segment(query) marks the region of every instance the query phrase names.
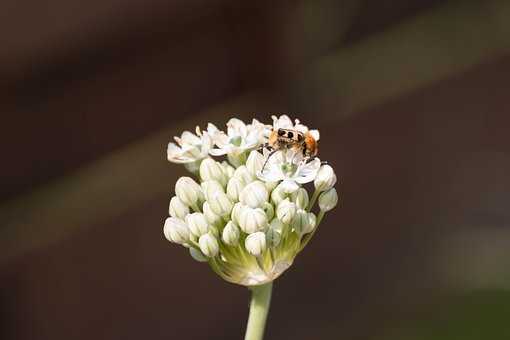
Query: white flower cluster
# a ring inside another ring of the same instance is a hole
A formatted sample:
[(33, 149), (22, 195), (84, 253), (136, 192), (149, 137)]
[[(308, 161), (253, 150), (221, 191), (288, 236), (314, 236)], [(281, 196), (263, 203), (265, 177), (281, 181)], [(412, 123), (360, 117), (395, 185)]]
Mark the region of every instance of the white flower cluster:
[[(273, 126), (267, 126), (254, 119), (248, 126), (239, 119), (231, 119), (227, 124), (227, 134), (210, 123), (205, 132), (197, 127), (196, 134), (186, 131), (173, 143), (168, 144), (168, 161), (184, 164), (189, 171), (198, 176), (198, 182), (190, 177), (181, 177), (175, 184), (175, 196), (170, 199), (169, 215), (164, 224), (164, 235), (170, 241), (188, 247), (192, 258), (202, 262), (207, 262), (218, 275), (230, 282), (247, 286), (264, 284), (275, 279), (292, 264), (295, 257), (306, 245), (316, 230), (325, 213), (336, 206), (338, 198), (335, 188), (336, 176), (331, 166), (322, 164), (318, 158), (306, 159), (300, 151), (292, 148), (280, 150), (267, 159), (268, 151), (258, 152), (267, 143), (270, 132), (281, 128), (298, 130), (304, 133), (309, 132), (318, 140), (319, 136), (318, 130), (309, 130), (297, 120), (293, 124), (288, 116), (273, 117)], [(303, 185), (312, 181), (315, 189), (311, 199)], [(226, 156), (227, 161), (218, 162), (210, 156)], [(317, 215), (311, 211), (317, 198), (319, 207)]]

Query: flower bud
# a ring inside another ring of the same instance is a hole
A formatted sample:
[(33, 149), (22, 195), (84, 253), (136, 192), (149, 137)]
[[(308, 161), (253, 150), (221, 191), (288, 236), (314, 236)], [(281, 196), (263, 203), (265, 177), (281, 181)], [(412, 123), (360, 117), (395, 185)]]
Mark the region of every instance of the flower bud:
[(222, 167), (219, 163), (214, 160), (210, 158), (205, 158), (202, 162), (199, 169), (201, 179), (204, 181), (215, 180), (219, 182), (223, 186), (225, 186), (227, 182), (227, 178)]
[(231, 166), (228, 162), (224, 161), (221, 164), (222, 167), (225, 175), (226, 175), (227, 178), (229, 178), (233, 177), (234, 171), (235, 173), (235, 168)]
[(246, 186), (241, 192), (239, 196), (239, 201), (244, 204), (252, 208), (262, 207), (263, 203), (267, 202), (269, 198), (269, 194), (263, 182), (259, 181), (254, 181)]
[(264, 202), (261, 208), (263, 209), (266, 214), (267, 218), (268, 221), (272, 220), (274, 216), (275, 213), (274, 208), (272, 204), (268, 202)]
[(266, 230), (266, 242), (268, 247), (274, 247), (278, 246), (281, 240), (281, 234), (276, 230), (271, 228), (268, 228), (267, 232)]
[(238, 225), (239, 223), (239, 217), (240, 213), (244, 206), (242, 203), (238, 202), (239, 203), (234, 204), (231, 214), (231, 220)]
[(189, 250), (190, 254), (192, 257), (194, 259), (199, 262), (207, 262), (208, 260), (206, 256), (199, 250), (192, 247), (190, 247)]
[(212, 234), (208, 233), (203, 235), (199, 237), (199, 243), (200, 249), (204, 255), (208, 257), (212, 257), (216, 256), (219, 252), (219, 245), (217, 240)]
[(287, 194), (291, 194), (298, 190), (300, 186), (293, 180), (285, 179), (279, 185), (279, 186), (283, 192)]
[(288, 198), (287, 198), (278, 205), (276, 211), (277, 218), (283, 223), (285, 224), (289, 224), (292, 220), (293, 219), (296, 212), (296, 206), (294, 203), (290, 202)]
[(331, 210), (337, 205), (338, 201), (338, 196), (335, 188), (332, 188), (327, 191), (323, 192), (319, 197), (318, 202), (319, 200), (319, 206), (321, 211), (327, 212)]
[(291, 198), (298, 208), (302, 209), (306, 209), (309, 203), (309, 197), (307, 191), (303, 188), (299, 188), (298, 190), (291, 194)]
[(216, 225), (222, 221), (222, 217), (214, 213), (210, 207), (208, 202), (206, 200), (203, 205), (203, 213), (209, 225)]
[(317, 225), (317, 219), (314, 213), (309, 212), (308, 215), (309, 222), (308, 223), (308, 228), (302, 232), (305, 234), (309, 233), (313, 231)]
[(239, 242), (240, 233), (239, 229), (236, 224), (231, 221), (229, 221), (223, 230), (222, 235), (222, 240), (228, 245), (233, 246), (237, 246)]
[(234, 202), (235, 202), (239, 201), (239, 196), (245, 185), (240, 179), (233, 177), (228, 182), (227, 186), (227, 190), (226, 192), (228, 197)]
[(246, 162), (246, 166), (249, 172), (255, 177), (257, 177), (257, 174), (260, 172), (265, 161), (264, 156), (259, 152), (255, 150), (251, 151), (248, 157)]
[(269, 228), (277, 231), (281, 234), (282, 233), (285, 226), (278, 218), (274, 218), (270, 223), (270, 224)]
[(170, 217), (165, 220), (163, 231), (165, 236), (169, 241), (180, 244), (183, 244), (189, 241), (190, 236), (190, 232), (185, 222), (180, 219), (174, 217)]
[(249, 184), (250, 183), (255, 179), (253, 175), (249, 172), (246, 166), (242, 165), (235, 170), (233, 177), (240, 179), (245, 185)]
[(223, 188), (219, 182), (214, 180), (209, 180), (211, 181), (206, 181), (201, 183), (201, 187), (206, 200), (208, 200), (212, 193), (218, 192), (224, 192)]
[(186, 216), (190, 212), (189, 207), (182, 202), (177, 196), (175, 196), (171, 198), (169, 206), (169, 215), (173, 217), (180, 218), (178, 219), (184, 220)]
[(262, 209), (258, 208), (254, 209), (246, 206), (244, 206), (241, 210), (239, 214), (239, 225), (242, 231), (249, 234), (254, 233), (258, 231), (262, 231), (266, 229), (268, 225), (267, 217), (265, 213)]
[(192, 178), (188, 177), (180, 177), (176, 183), (175, 187), (175, 191), (176, 195), (182, 202), (184, 204), (188, 206), (193, 206), (198, 204), (199, 202), (204, 200), (204, 196), (201, 188)]
[(186, 222), (191, 233), (196, 236), (199, 237), (209, 232), (209, 226), (205, 217), (204, 214), (196, 212), (197, 213), (193, 213), (186, 216)]
[(307, 225), (309, 221), (307, 212), (303, 209), (297, 209), (297, 210), (292, 220), (292, 227), (297, 233), (301, 235), (303, 234), (303, 230), (307, 229)]
[(266, 249), (266, 234), (263, 232), (256, 232), (247, 236), (246, 240), (245, 241), (245, 247), (248, 252), (249, 253), (255, 256), (259, 256), (263, 254), (263, 253)]
[(314, 229), (316, 222), (316, 216), (311, 213), (306, 212), (306, 210), (302, 209), (298, 209), (292, 221), (292, 226), (298, 234), (303, 235), (309, 233)]
[(230, 214), (233, 207), (233, 204), (227, 196), (223, 191), (217, 191), (209, 193), (208, 202), (211, 209), (214, 213), (220, 216), (226, 216)]
[(334, 186), (337, 180), (336, 176), (332, 167), (331, 166), (326, 164), (321, 166), (314, 181), (314, 185), (316, 190), (320, 191), (324, 191), (328, 190)]
[(288, 197), (288, 196), (279, 185), (271, 192), (271, 201), (277, 206), (279, 206), (277, 205)]

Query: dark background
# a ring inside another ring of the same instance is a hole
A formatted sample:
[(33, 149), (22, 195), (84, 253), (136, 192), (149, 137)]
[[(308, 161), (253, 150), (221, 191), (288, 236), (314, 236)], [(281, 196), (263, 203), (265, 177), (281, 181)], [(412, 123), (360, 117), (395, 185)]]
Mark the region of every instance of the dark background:
[(367, 0), (268, 1), (56, 0), (4, 0), (0, 5), (0, 152), (0, 339), (240, 339), (244, 331), (249, 295), (247, 289), (222, 282), (207, 266), (193, 261), (185, 250), (166, 241), (161, 232), (175, 181), (185, 170), (166, 161), (166, 144), (179, 132), (211, 121), (221, 127), (230, 117), (270, 121), (270, 114), (287, 112), (321, 131), (321, 157), (335, 167), (342, 206), (329, 213), (313, 241), (292, 268), (276, 282), (266, 339), (510, 339), (510, 141), (509, 134), (510, 6), (509, 1), (389, 1)]

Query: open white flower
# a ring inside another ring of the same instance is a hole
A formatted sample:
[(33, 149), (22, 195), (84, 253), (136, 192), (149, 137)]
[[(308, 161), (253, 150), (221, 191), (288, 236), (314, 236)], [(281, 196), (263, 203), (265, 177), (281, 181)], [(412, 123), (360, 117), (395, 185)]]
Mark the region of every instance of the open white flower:
[[(274, 182), (281, 181), (280, 186), (286, 193), (292, 193), (299, 189), (299, 184), (303, 184), (314, 181), (315, 178), (321, 165), (320, 159), (316, 158), (308, 162), (304, 158), (301, 152), (297, 152), (288, 148), (287, 150), (280, 150), (273, 154), (268, 160), (263, 170), (258, 175), (259, 178), (268, 182)], [(266, 159), (269, 155), (269, 152), (265, 149)]]
[(210, 123), (208, 125), (207, 131), (212, 137), (213, 142), (217, 147), (209, 150), (209, 153), (214, 156), (219, 156), (226, 155), (233, 165), (238, 166), (246, 160), (242, 157), (246, 157), (245, 152), (255, 149), (265, 142), (263, 130), (267, 127), (255, 119), (253, 119), (252, 123), (247, 125), (241, 120), (236, 118), (232, 118), (227, 123), (227, 133), (222, 132), (214, 125)]
[(167, 148), (167, 159), (171, 162), (185, 165), (189, 170), (193, 172), (197, 170), (201, 161), (208, 156), (210, 150), (213, 146), (213, 141), (210, 135), (206, 132), (201, 132), (198, 126), (196, 128), (196, 134), (185, 130), (181, 135), (181, 137), (173, 137), (176, 143), (170, 142)]

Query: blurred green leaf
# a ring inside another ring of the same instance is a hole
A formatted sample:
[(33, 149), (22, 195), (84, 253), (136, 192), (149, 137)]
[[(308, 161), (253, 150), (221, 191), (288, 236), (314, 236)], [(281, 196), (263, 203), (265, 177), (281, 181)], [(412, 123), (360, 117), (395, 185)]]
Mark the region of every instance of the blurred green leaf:
[(396, 326), (382, 339), (431, 340), (497, 340), (510, 339), (510, 291), (475, 291), (447, 299), (427, 312), (428, 316)]

